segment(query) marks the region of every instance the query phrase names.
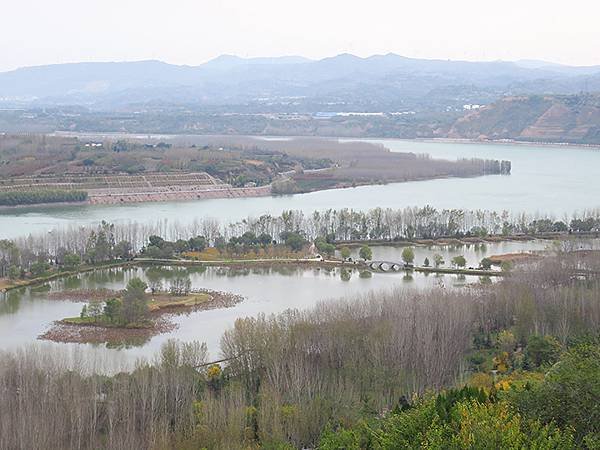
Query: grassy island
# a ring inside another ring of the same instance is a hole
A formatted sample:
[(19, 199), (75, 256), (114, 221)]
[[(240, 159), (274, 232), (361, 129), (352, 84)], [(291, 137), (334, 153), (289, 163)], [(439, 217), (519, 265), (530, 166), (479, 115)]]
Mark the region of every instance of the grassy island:
[(150, 291), (146, 283), (138, 278), (131, 279), (126, 288), (119, 292), (105, 291), (105, 297), (89, 295), (90, 299), (83, 307), (79, 316), (65, 318), (56, 322), (52, 328), (39, 338), (59, 342), (94, 343), (105, 343), (111, 345), (127, 344), (129, 345), (142, 344), (155, 335), (173, 330), (176, 326), (168, 320), (168, 315), (191, 312), (197, 310), (231, 306), (241, 300), (239, 296), (218, 292), (191, 292), (189, 282), (174, 280), (169, 291)]

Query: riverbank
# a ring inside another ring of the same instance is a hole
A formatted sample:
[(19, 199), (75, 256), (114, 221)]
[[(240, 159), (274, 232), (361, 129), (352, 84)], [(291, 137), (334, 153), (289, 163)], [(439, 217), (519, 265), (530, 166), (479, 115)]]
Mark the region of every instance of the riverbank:
[(119, 268), (130, 267), (135, 265), (131, 259), (126, 261), (115, 261), (103, 264), (92, 266), (84, 266), (76, 270), (68, 271), (63, 271), (57, 272), (47, 275), (29, 279), (10, 280), (6, 279), (0, 279), (0, 293), (4, 293), (13, 290), (21, 288), (43, 284), (54, 280), (71, 276), (76, 276), (80, 274), (100, 270), (115, 268)]
[[(398, 140), (410, 142), (426, 142), (443, 143), (466, 144), (482, 144), (505, 145), (509, 145), (531, 147), (545, 147), (562, 148), (566, 147), (581, 148), (600, 149), (600, 144), (581, 144), (565, 142), (524, 141), (514, 140), (509, 139), (493, 140), (464, 139), (454, 138), (424, 138), (422, 139), (396, 139)], [(386, 140), (384, 137), (380, 140)]]
[[(102, 264), (91, 266), (82, 266), (76, 270), (55, 272), (47, 275), (28, 279), (11, 280), (6, 278), (0, 280), (0, 293), (29, 286), (40, 285), (61, 278), (72, 276), (91, 271), (115, 268), (149, 265), (194, 266), (222, 266), (233, 267), (293, 265), (310, 265), (327, 267), (348, 266), (359, 264), (358, 262), (344, 261), (338, 258), (324, 259), (320, 256), (316, 257), (301, 256), (295, 257), (284, 253), (252, 257), (245, 255), (239, 258), (219, 257), (218, 253), (211, 254), (192, 257), (186, 254), (184, 258), (149, 258), (139, 257), (127, 260), (116, 260)], [(416, 247), (482, 245), (506, 242), (523, 242), (535, 240), (544, 240), (550, 242), (572, 238), (598, 238), (598, 232), (569, 234), (565, 233), (551, 233), (520, 235), (476, 237), (424, 239), (404, 240), (370, 240), (338, 241), (334, 243), (337, 250), (344, 247), (357, 248), (367, 245), (371, 247), (385, 246), (394, 247)], [(511, 255), (491, 255), (492, 259), (498, 263), (507, 260), (523, 259), (528, 253), (518, 253)], [(466, 274), (458, 269), (438, 268), (440, 273)], [(402, 264), (398, 255), (397, 261), (391, 261), (395, 264)], [(473, 275), (482, 275), (478, 272)]]
[(415, 247), (472, 245), (479, 244), (507, 242), (525, 242), (538, 239), (543, 240), (555, 240), (557, 237), (545, 236), (543, 237), (531, 235), (524, 235), (520, 236), (500, 236), (478, 237), (454, 238), (438, 238), (426, 239), (404, 240), (375, 240), (363, 241), (359, 240), (339, 241), (333, 242), (337, 249), (344, 247), (353, 248), (358, 248), (367, 245), (371, 247), (385, 246), (396, 247)]
[(158, 192), (120, 192), (96, 194), (93, 192), (89, 192), (88, 199), (84, 201), (70, 202), (59, 202), (41, 203), (17, 205), (0, 205), (0, 211), (53, 207), (70, 206), (105, 205), (115, 205), (129, 203), (134, 203), (205, 200), (210, 199), (247, 198), (271, 196), (271, 185), (248, 188), (236, 188), (232, 187), (215, 189), (202, 189), (166, 190)]
[(405, 138), (371, 135), (353, 135), (343, 136), (338, 134), (306, 135), (280, 134), (202, 134), (148, 133), (144, 134), (134, 133), (110, 132), (75, 132), (63, 130), (57, 130), (46, 133), (50, 136), (71, 137), (90, 139), (136, 139), (145, 138), (157, 140), (182, 140), (198, 138), (215, 139), (249, 138), (257, 141), (305, 139), (328, 139), (344, 141), (389, 141), (446, 143), (469, 144), (482, 144), (530, 146), (565, 147), (600, 148), (600, 144), (580, 144), (568, 142), (522, 141), (509, 139), (491, 140), (440, 137), (418, 138)]
[(249, 267), (294, 266), (336, 267), (347, 268), (361, 268), (378, 272), (389, 272), (412, 271), (427, 273), (454, 274), (461, 275), (486, 276), (505, 276), (509, 273), (495, 270), (490, 270), (466, 268), (454, 268), (414, 266), (406, 266), (402, 263), (398, 262), (393, 263), (400, 267), (397, 269), (386, 269), (379, 267), (382, 264), (392, 265), (384, 261), (350, 261), (315, 259), (278, 259), (223, 261), (196, 261), (192, 260), (150, 259), (144, 260), (138, 259), (137, 262), (148, 265), (195, 267), (193, 266), (228, 267), (236, 268)]

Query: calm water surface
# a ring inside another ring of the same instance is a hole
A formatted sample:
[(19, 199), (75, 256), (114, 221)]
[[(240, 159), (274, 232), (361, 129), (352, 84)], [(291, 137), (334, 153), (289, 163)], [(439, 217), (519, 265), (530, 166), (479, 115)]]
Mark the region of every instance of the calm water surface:
[(395, 151), (427, 153), (433, 157), (451, 159), (476, 157), (512, 160), (512, 176), (497, 175), (464, 179), (446, 179), (352, 188), (278, 197), (235, 199), (225, 199), (104, 206), (64, 206), (45, 208), (32, 208), (0, 211), (0, 239), (36, 232), (45, 232), (60, 225), (97, 223), (103, 219), (113, 222), (125, 222), (129, 221), (152, 222), (159, 220), (190, 222), (199, 217), (213, 217), (225, 222), (267, 213), (278, 214), (287, 209), (311, 210), (332, 208), (350, 208), (366, 210), (377, 206), (395, 208), (430, 205), (439, 208), (485, 209), (548, 214), (561, 218), (566, 214), (600, 207), (600, 182), (597, 177), (600, 164), (600, 150), (588, 148), (457, 143), (421, 142), (394, 140), (370, 140), (384, 145)]
[[(553, 243), (548, 240), (534, 240), (526, 242), (514, 241), (457, 245), (412, 246), (415, 256), (414, 265), (423, 265), (425, 258), (428, 258), (433, 267), (434, 255), (438, 254), (442, 256), (445, 262), (443, 267), (450, 267), (452, 258), (456, 256), (464, 256), (467, 263), (467, 267), (478, 267), (483, 258), (502, 254), (528, 252), (538, 252), (552, 249)], [(372, 246), (373, 261), (402, 262), (402, 256), (403, 246)], [(351, 257), (355, 259), (359, 259), (359, 247), (351, 247)]]
[[(349, 270), (297, 267), (235, 269), (218, 267), (197, 267), (185, 269), (159, 268), (114, 269), (97, 271), (55, 281), (43, 286), (0, 294), (0, 350), (11, 350), (37, 342), (37, 337), (51, 327), (54, 321), (79, 314), (84, 303), (49, 298), (49, 292), (63, 291), (71, 289), (123, 289), (131, 277), (160, 280), (166, 290), (176, 270), (184, 270), (194, 287), (230, 292), (245, 297), (242, 302), (233, 307), (198, 312), (174, 317), (179, 328), (170, 333), (153, 337), (143, 345), (126, 347), (116, 349), (90, 345), (46, 343), (51, 348), (71, 349), (76, 348), (108, 360), (119, 360), (130, 363), (141, 357), (152, 357), (167, 339), (176, 338), (181, 340), (206, 342), (213, 357), (219, 356), (219, 343), (223, 332), (232, 327), (236, 319), (264, 314), (278, 313), (290, 309), (308, 309), (319, 301), (329, 301), (342, 297), (353, 297), (375, 291), (395, 289), (418, 289), (439, 286), (452, 288), (480, 282), (480, 277), (464, 277), (453, 275), (428, 275), (420, 273), (375, 273), (367, 278), (356, 269)], [(448, 264), (452, 256), (465, 255), (469, 265), (476, 265), (485, 256), (513, 252), (544, 250), (549, 243), (543, 241), (490, 243), (485, 245), (415, 247), (416, 262), (420, 264), (426, 255), (432, 261), (433, 254), (441, 253)], [(401, 247), (380, 246), (373, 249), (375, 259), (400, 260)]]
[[(185, 341), (206, 341), (212, 356), (218, 356), (219, 341), (223, 332), (232, 326), (237, 318), (282, 312), (283, 310), (308, 308), (320, 301), (329, 301), (344, 296), (357, 296), (373, 290), (385, 290), (399, 287), (409, 289), (440, 285), (451, 287), (477, 282), (478, 277), (441, 276), (399, 273), (387, 274), (373, 274), (369, 277), (361, 276), (358, 270), (349, 270), (344, 275), (340, 269), (295, 268), (269, 269), (265, 268), (241, 269), (209, 267), (203, 268), (184, 269), (191, 280), (193, 287), (232, 292), (243, 296), (245, 300), (233, 307), (203, 311), (173, 317), (178, 326), (173, 332), (153, 337), (143, 345), (109, 349), (103, 345), (47, 343), (51, 347), (67, 349), (76, 347), (101, 354), (108, 358), (117, 357), (132, 362), (141, 357), (152, 357), (167, 339), (176, 338)], [(163, 268), (144, 269), (139, 268), (104, 270), (56, 281), (42, 287), (24, 289), (0, 295), (0, 350), (12, 350), (36, 342), (38, 336), (50, 328), (53, 322), (60, 319), (79, 315), (84, 303), (67, 300), (50, 299), (47, 293), (69, 289), (89, 289), (100, 288), (123, 289), (131, 277), (159, 277), (167, 289), (174, 270), (182, 269)]]

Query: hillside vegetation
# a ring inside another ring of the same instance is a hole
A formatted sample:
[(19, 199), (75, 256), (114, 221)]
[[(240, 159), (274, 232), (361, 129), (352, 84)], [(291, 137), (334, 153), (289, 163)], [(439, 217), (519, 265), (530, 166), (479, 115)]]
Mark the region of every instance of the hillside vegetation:
[(247, 182), (254, 182), (259, 185), (268, 184), (281, 171), (292, 170), (299, 166), (309, 169), (327, 167), (331, 162), (322, 157), (308, 158), (298, 155), (293, 157), (280, 150), (259, 148), (255, 141), (253, 146), (242, 146), (236, 143), (214, 143), (197, 146), (193, 144), (174, 144), (153, 140), (143, 140), (111, 138), (102, 138), (95, 140), (72, 137), (51, 136), (36, 134), (0, 135), (0, 176), (7, 183), (16, 177), (31, 176), (44, 177), (53, 176), (85, 175), (90, 176), (127, 174), (205, 172), (235, 186), (242, 185)]
[[(566, 95), (512, 95), (490, 99), (482, 107), (464, 110), (462, 105), (439, 110), (428, 108), (415, 112), (396, 113), (383, 111), (372, 115), (337, 113), (321, 116), (309, 113), (256, 113), (228, 112), (208, 113), (201, 109), (182, 111), (178, 108), (164, 107), (148, 108), (141, 112), (134, 110), (104, 113), (68, 108), (0, 111), (0, 130), (15, 132), (48, 132), (67, 130), (84, 133), (126, 132), (131, 133), (171, 133), (201, 135), (250, 135), (277, 136), (366, 137), (411, 139), (418, 138), (449, 138), (493, 140), (508, 139), (524, 141), (578, 143), (600, 145), (600, 93)], [(455, 103), (462, 98), (459, 94), (452, 94)]]
[(568, 96), (551, 96), (507, 97), (487, 107), (482, 108), (471, 113), (456, 121), (448, 133), (448, 137), (474, 139), (512, 139), (524, 141), (578, 143), (587, 144), (600, 144), (600, 95), (582, 95)]
[[(143, 201), (184, 200), (233, 196), (254, 196), (303, 192), (368, 184), (450, 177), (462, 177), (511, 173), (510, 161), (470, 159), (455, 161), (433, 159), (426, 155), (392, 152), (383, 146), (362, 142), (345, 142), (323, 139), (262, 140), (240, 137), (206, 137), (172, 138), (165, 142), (152, 139), (109, 139), (103, 136), (91, 141), (82, 138), (35, 135), (2, 135), (0, 141), (0, 205), (44, 203), (44, 199), (51, 201), (79, 201), (88, 198), (91, 203), (113, 203)], [(50, 192), (78, 191), (77, 195), (49, 195)]]

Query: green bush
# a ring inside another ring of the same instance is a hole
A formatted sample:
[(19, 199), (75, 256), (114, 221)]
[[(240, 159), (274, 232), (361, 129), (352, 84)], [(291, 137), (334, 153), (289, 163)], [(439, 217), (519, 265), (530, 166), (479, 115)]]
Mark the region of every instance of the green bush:
[(28, 205), (44, 203), (69, 202), (78, 202), (87, 200), (87, 192), (83, 191), (67, 190), (38, 190), (36, 191), (28, 191), (0, 192), (0, 206), (9, 206)]
[(364, 245), (360, 248), (359, 253), (360, 258), (361, 258), (366, 261), (372, 259), (372, 251), (370, 247), (366, 245)]
[(355, 430), (341, 429), (334, 432), (331, 428), (327, 428), (322, 435), (318, 448), (320, 450), (361, 450), (359, 435)]
[(348, 429), (341, 428), (334, 432), (329, 427), (323, 434), (318, 448), (328, 450), (369, 448), (382, 450), (423, 448), (430, 449), (540, 449), (576, 449), (574, 438), (569, 429), (561, 430), (554, 424), (543, 424), (537, 420), (525, 418), (506, 401), (491, 401), (482, 391), (470, 388), (448, 392), (426, 400), (398, 414), (393, 413), (382, 419), (374, 419), (366, 427), (360, 424), (356, 427)]
[[(555, 423), (559, 426), (569, 426), (575, 428), (575, 435), (578, 441), (586, 440), (590, 443), (599, 442), (600, 432), (600, 409), (599, 405), (600, 393), (600, 345), (583, 344), (569, 351), (552, 368), (547, 374), (543, 382), (538, 385), (515, 396), (515, 401), (522, 412), (532, 418), (538, 418), (545, 423)], [(598, 448), (589, 445), (588, 448)]]
[(545, 336), (533, 335), (529, 337), (527, 345), (525, 349), (525, 362), (528, 368), (536, 368), (544, 365), (556, 363), (560, 355), (561, 349), (560, 343), (552, 336)]

